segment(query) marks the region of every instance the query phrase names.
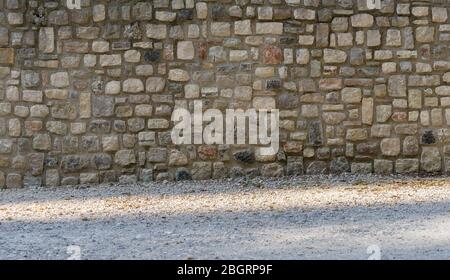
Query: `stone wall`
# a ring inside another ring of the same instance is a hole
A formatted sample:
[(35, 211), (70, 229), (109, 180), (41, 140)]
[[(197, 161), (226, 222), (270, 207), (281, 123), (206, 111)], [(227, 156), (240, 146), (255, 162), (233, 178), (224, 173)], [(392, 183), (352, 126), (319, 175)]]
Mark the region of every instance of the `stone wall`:
[[(101, 182), (200, 179), (258, 175), (269, 176), (351, 172), (358, 173), (440, 173), (450, 171), (450, 24), (447, 1), (381, 0), (381, 8), (369, 10), (365, 0), (165, 0), (143, 1), (117, 0), (81, 0), (81, 9), (67, 9), (66, 0), (54, 1), (0, 0), (0, 187), (10, 188), (31, 185), (51, 186)], [(280, 110), (281, 149), (274, 157), (260, 156), (252, 145), (173, 145), (170, 136), (172, 126), (171, 114), (176, 107), (191, 108), (193, 100), (202, 100), (204, 108), (276, 108)]]

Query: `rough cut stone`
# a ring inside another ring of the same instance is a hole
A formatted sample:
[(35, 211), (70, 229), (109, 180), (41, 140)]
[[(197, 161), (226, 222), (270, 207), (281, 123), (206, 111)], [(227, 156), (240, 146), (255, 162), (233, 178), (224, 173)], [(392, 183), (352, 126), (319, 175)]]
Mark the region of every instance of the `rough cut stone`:
[(151, 77), (147, 79), (146, 84), (146, 91), (152, 93), (161, 92), (164, 90), (165, 86), (165, 79), (160, 77)]
[(357, 27), (361, 28), (370, 27), (372, 26), (374, 22), (374, 18), (372, 15), (368, 14), (358, 14), (351, 16), (351, 23), (353, 27)]
[(52, 53), (55, 49), (55, 39), (54, 28), (52, 27), (41, 27), (39, 30), (39, 51), (45, 53)]
[(68, 87), (70, 83), (69, 82), (69, 76), (67, 72), (57, 72), (59, 73), (55, 73), (50, 76), (51, 84), (52, 86), (60, 88)]
[(400, 154), (400, 139), (398, 138), (383, 138), (380, 144), (381, 151), (383, 155), (390, 156), (396, 156)]
[(139, 93), (144, 91), (144, 85), (142, 81), (143, 80), (132, 78), (130, 79), (128, 79), (123, 82), (123, 91), (129, 93)]
[(195, 55), (195, 51), (194, 46), (192, 41), (181, 41), (177, 43), (177, 55), (178, 59), (185, 60), (191, 60), (193, 59)]
[(189, 74), (186, 70), (180, 69), (171, 69), (169, 72), (169, 77), (168, 75), (169, 80), (183, 82), (188, 81), (190, 78)]
[(388, 84), (388, 92), (390, 96), (397, 97), (402, 97), (406, 96), (406, 77), (403, 75), (394, 75), (389, 77)]
[(263, 63), (268, 64), (280, 64), (283, 58), (283, 54), (281, 48), (280, 48), (276, 46), (275, 46), (268, 45), (264, 46), (262, 51), (263, 53)]
[(116, 151), (114, 162), (119, 165), (122, 166), (128, 166), (132, 164), (136, 163), (136, 159), (135, 154), (133, 150), (121, 150), (117, 152)]
[(420, 164), (421, 170), (422, 170), (429, 173), (438, 172), (441, 170), (441, 156), (438, 148), (436, 147), (422, 147), (422, 151), (420, 160)]
[(324, 52), (324, 59), (325, 63), (332, 63), (330, 64), (337, 63), (344, 63), (347, 59), (347, 53), (341, 50), (331, 49), (325, 49)]
[(395, 171), (400, 174), (408, 174), (417, 173), (419, 169), (419, 160), (417, 159), (397, 159), (395, 163)]

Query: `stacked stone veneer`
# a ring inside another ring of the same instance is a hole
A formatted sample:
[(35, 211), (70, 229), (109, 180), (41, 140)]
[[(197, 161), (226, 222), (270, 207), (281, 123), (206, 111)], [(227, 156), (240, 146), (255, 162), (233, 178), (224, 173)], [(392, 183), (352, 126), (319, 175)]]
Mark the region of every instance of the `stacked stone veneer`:
[[(60, 185), (117, 181), (219, 178), (229, 176), (259, 175), (268, 176), (345, 172), (366, 173), (437, 173), (450, 171), (450, 25), (448, 1), (405, 1), (383, 0), (381, 9), (367, 10), (366, 0), (211, 0), (97, 1), (81, 0), (82, 10), (68, 10), (64, 1), (0, 0), (0, 187), (19, 187), (25, 185)], [(279, 153), (274, 157), (259, 156), (256, 147), (249, 145), (196, 145), (174, 146), (171, 141), (171, 114), (175, 107), (191, 108), (194, 100), (202, 100), (205, 108), (276, 108), (280, 110), (281, 140)]]

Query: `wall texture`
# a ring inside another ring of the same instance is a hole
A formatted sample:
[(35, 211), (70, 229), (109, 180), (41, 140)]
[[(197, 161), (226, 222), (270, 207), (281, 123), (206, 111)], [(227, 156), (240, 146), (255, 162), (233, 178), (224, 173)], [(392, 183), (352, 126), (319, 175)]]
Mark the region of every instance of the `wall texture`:
[[(202, 179), (254, 175), (272, 176), (343, 172), (366, 173), (437, 173), (450, 171), (450, 24), (447, 1), (382, 1), (381, 9), (367, 10), (366, 0), (225, 0), (218, 1), (170, 0), (139, 1), (119, 0), (99, 1), (81, 0), (82, 9), (68, 10), (65, 1), (0, 0), (0, 187), (10, 188), (31, 185), (60, 185), (121, 181), (177, 179)], [(171, 114), (176, 106), (190, 108), (194, 100), (202, 100), (205, 108), (276, 108), (280, 110), (281, 151), (274, 157), (260, 156), (251, 145), (196, 145), (174, 146), (171, 141)]]

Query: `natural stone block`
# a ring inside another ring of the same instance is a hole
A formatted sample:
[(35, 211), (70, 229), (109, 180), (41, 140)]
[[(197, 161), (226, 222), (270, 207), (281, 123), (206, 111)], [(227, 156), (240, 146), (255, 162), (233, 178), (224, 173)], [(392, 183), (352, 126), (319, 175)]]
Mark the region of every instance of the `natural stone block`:
[(324, 59), (325, 63), (331, 63), (329, 64), (340, 63), (344, 63), (347, 59), (347, 53), (341, 50), (331, 49), (325, 49), (324, 52)]
[(345, 103), (360, 103), (362, 99), (362, 92), (360, 88), (353, 88), (347, 87), (341, 90), (342, 101)]
[(169, 166), (183, 166), (188, 164), (188, 159), (186, 155), (178, 150), (171, 150), (169, 154)]
[(262, 34), (277, 35), (281, 35), (283, 32), (283, 23), (277, 22), (257, 22), (256, 25), (256, 34)]
[(122, 87), (123, 91), (127, 93), (139, 93), (144, 91), (144, 85), (141, 79), (131, 78), (124, 81)]
[(442, 23), (446, 22), (448, 18), (447, 8), (445, 7), (432, 7), (432, 20), (433, 22)]
[(353, 162), (351, 165), (351, 173), (358, 174), (368, 174), (372, 173), (372, 165), (371, 163), (361, 162)]
[(69, 82), (69, 76), (67, 72), (59, 72), (52, 74), (50, 77), (50, 81), (52, 86), (60, 88), (68, 87), (70, 83)]
[(251, 35), (252, 33), (251, 24), (251, 20), (242, 20), (240, 21), (235, 21), (234, 24), (234, 31), (235, 35)]
[(194, 46), (192, 41), (179, 41), (177, 44), (177, 58), (183, 60), (190, 60), (194, 59), (195, 53), (195, 51)]
[(429, 173), (437, 172), (441, 171), (442, 161), (442, 159), (438, 148), (436, 147), (422, 147), (422, 151), (420, 160), (420, 164), (421, 170), (422, 170)]
[(302, 8), (299, 8), (294, 10), (294, 19), (301, 20), (313, 20), (316, 18), (316, 14), (315, 10)]
[(374, 162), (374, 173), (378, 174), (389, 175), (387, 174), (392, 174), (393, 170), (393, 162), (390, 160), (379, 159), (375, 159)]
[(400, 154), (400, 139), (398, 138), (383, 138), (380, 144), (381, 151), (383, 155), (390, 156), (396, 156)]
[(403, 75), (394, 75), (389, 77), (388, 84), (388, 92), (390, 96), (395, 97), (405, 97), (406, 95), (406, 77)]
[(327, 162), (323, 161), (314, 161), (310, 163), (309, 164), (306, 170), (306, 174), (327, 174), (328, 172), (329, 171)]
[(351, 129), (347, 129), (346, 138), (347, 140), (354, 141), (359, 141), (364, 140), (368, 138), (368, 134), (367, 129), (361, 128), (353, 128)]
[(132, 9), (132, 16), (137, 20), (151, 20), (152, 18), (152, 2), (139, 2), (135, 4)]
[(151, 77), (146, 80), (146, 91), (150, 93), (162, 92), (164, 90), (165, 86), (165, 79), (161, 77)]
[(135, 154), (133, 150), (121, 150), (117, 152), (116, 151), (114, 162), (119, 165), (122, 166), (128, 166), (136, 163), (136, 159)]
[(266, 45), (267, 46), (263, 46), (262, 53), (263, 59), (263, 63), (266, 64), (279, 64), (282, 62), (283, 58), (283, 54), (281, 48), (280, 48), (276, 46)]
[(8, 173), (6, 177), (6, 186), (8, 189), (17, 188), (21, 188), (22, 186), (22, 177), (20, 174), (14, 173)]
[(419, 169), (419, 160), (417, 159), (397, 159), (395, 163), (395, 171), (400, 174), (408, 174), (417, 173)]
[(181, 82), (185, 82), (189, 80), (190, 79), (190, 75), (189, 74), (186, 70), (180, 69), (171, 69), (168, 76), (169, 80)]
[(54, 52), (55, 48), (55, 39), (54, 28), (52, 27), (41, 27), (39, 30), (39, 51), (45, 53), (50, 53)]
[(101, 55), (100, 58), (100, 66), (105, 67), (114, 66), (118, 66), (122, 64), (122, 60), (120, 55)]
[(353, 27), (361, 28), (365, 28), (370, 27), (372, 26), (374, 22), (374, 18), (372, 15), (368, 14), (358, 14), (351, 16), (350, 20)]
[(431, 26), (419, 26), (421, 27), (417, 27), (415, 31), (415, 37), (417, 42), (422, 43), (427, 43), (432, 42), (434, 41), (435, 33), (435, 28)]
[(365, 124), (371, 125), (373, 121), (374, 102), (373, 98), (363, 98), (362, 101), (362, 106), (361, 110), (362, 114), (362, 123)]
[(212, 175), (212, 164), (209, 162), (194, 162), (193, 164), (191, 174), (192, 172), (192, 179), (197, 180), (203, 180), (210, 179)]
[(49, 134), (36, 134), (33, 138), (32, 148), (35, 150), (40, 151), (47, 151), (51, 149), (51, 138)]
[(211, 32), (212, 36), (222, 37), (226, 37), (231, 35), (231, 24), (227, 22), (212, 22), (211, 25)]

